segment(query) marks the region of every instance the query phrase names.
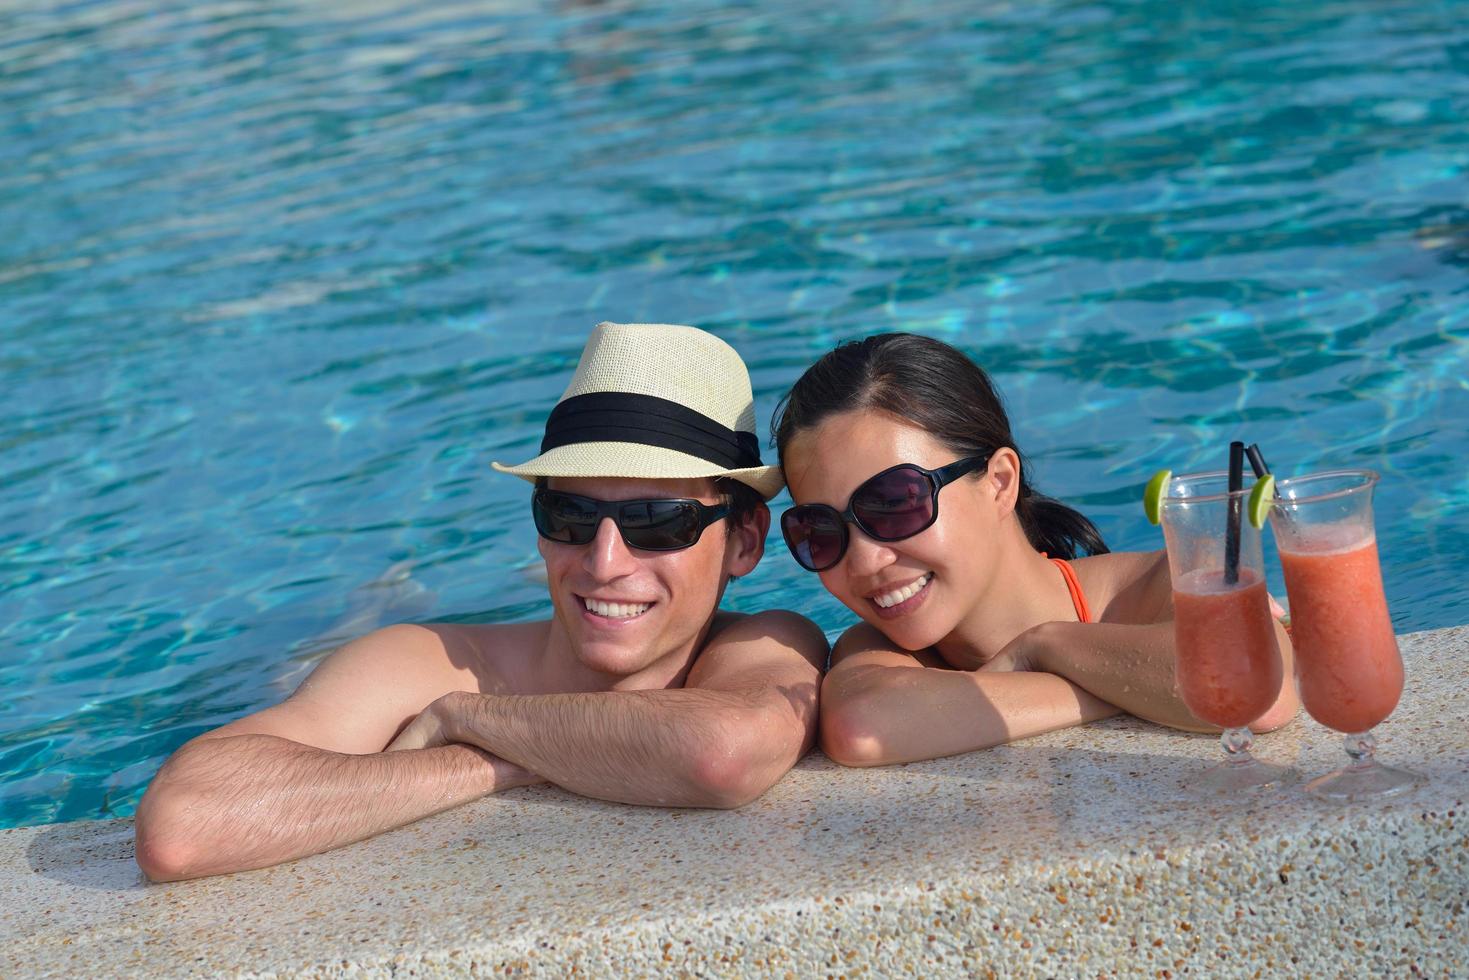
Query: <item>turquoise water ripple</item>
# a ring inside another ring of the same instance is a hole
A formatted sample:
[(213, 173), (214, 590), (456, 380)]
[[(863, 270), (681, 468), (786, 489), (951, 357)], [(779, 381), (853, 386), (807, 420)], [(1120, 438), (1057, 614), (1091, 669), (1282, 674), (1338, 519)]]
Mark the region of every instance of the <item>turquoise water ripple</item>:
[[(335, 642), (382, 624), (411, 619), (527, 619), (547, 612), (522, 483), (489, 473), (488, 460), (528, 457), (591, 325), (602, 319), (692, 322), (716, 331), (748, 358), (763, 419), (802, 369), (836, 342), (885, 329), (919, 330), (961, 345), (997, 375), (1043, 489), (1083, 506), (1119, 549), (1161, 545), (1137, 511), (1139, 488), (1153, 468), (1215, 466), (1230, 437), (1258, 439), (1281, 472), (1343, 462), (1382, 470), (1378, 525), (1396, 626), (1403, 631), (1469, 622), (1456, 564), (1469, 545), (1468, 204), (1469, 27), (1458, 4), (1341, 0), (1268, 7), (1237, 2), (850, 3), (798, 11), (782, 4), (592, 2), (244, 4), (103, 1), (0, 11), (0, 692), (0, 826), (129, 814), (161, 759), (190, 736), (283, 697)], [(735, 607), (793, 606), (835, 631), (848, 617), (773, 541), (767, 561), (731, 591)]]

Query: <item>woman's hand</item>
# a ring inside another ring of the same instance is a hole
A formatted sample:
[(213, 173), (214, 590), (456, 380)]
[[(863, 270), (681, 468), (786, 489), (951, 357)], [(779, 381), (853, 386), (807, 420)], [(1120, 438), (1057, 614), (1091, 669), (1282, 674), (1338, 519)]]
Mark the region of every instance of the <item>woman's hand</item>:
[(983, 664), (978, 670), (992, 672), (1025, 672), (1041, 670), (1037, 663), (1040, 642), (1043, 635), (1043, 629), (1047, 624), (1040, 624), (1019, 634), (1012, 640), (995, 656)]
[(1057, 675), (1034, 667), (1032, 638), (1019, 637), (980, 669), (953, 669), (932, 652), (895, 650), (886, 638), (865, 623), (850, 628), (838, 643), (832, 667), (823, 681), (820, 722), (822, 750), (835, 761), (846, 766), (882, 765), (940, 757), (984, 748), (1114, 715), (1118, 710)]

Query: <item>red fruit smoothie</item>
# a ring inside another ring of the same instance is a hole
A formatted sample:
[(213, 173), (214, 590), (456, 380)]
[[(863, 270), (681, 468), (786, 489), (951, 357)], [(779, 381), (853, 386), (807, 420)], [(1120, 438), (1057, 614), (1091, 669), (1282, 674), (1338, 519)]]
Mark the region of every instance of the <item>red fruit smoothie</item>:
[(1280, 553), (1289, 599), (1299, 692), (1306, 711), (1324, 726), (1346, 733), (1367, 732), (1389, 716), (1398, 703), (1403, 685), (1403, 667), (1385, 600), (1375, 535), (1365, 537), (1359, 529), (1333, 528), (1305, 542), (1291, 541), (1288, 551), (1283, 541)]
[(1241, 568), (1237, 584), (1225, 584), (1222, 569), (1196, 569), (1174, 582), (1176, 677), (1182, 700), (1200, 721), (1224, 728), (1244, 727), (1260, 718), (1274, 704), (1283, 682), (1283, 668), (1263, 578), (1255, 571)]

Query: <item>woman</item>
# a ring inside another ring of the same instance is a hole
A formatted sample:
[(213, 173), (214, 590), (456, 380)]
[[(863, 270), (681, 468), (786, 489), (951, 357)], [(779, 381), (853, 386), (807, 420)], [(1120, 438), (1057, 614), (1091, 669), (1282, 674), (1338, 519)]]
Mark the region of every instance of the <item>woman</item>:
[[(998, 395), (984, 372), (960, 352), (941, 342), (916, 335), (885, 334), (837, 347), (804, 373), (779, 408), (772, 428), (795, 507), (782, 516), (782, 529), (796, 559), (862, 619), (839, 640), (821, 694), (821, 746), (831, 758), (846, 765), (882, 765), (970, 751), (1125, 712), (1173, 727), (1204, 731), (1174, 692), (1171, 588), (1165, 551), (1111, 554), (1085, 516), (1032, 490)], [(1288, 636), (1276, 625), (1287, 678), (1273, 707), (1253, 728), (1268, 730), (1290, 721), (1297, 709)]]

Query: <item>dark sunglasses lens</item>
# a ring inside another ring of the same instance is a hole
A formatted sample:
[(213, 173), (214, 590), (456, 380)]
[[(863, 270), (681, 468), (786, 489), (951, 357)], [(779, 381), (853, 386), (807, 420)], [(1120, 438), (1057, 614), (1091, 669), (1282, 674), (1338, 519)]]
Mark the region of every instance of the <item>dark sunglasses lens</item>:
[(900, 540), (924, 530), (933, 520), (934, 492), (933, 484), (927, 475), (914, 468), (900, 467), (876, 476), (859, 487), (851, 499), (851, 508), (864, 530), (876, 538), (884, 540)]
[(645, 550), (664, 551), (681, 549), (693, 545), (699, 538), (702, 530), (696, 508), (686, 501), (670, 500), (647, 500), (626, 503), (620, 508), (619, 524), (624, 540), (632, 547)]
[(845, 527), (841, 517), (833, 508), (819, 505), (801, 505), (786, 511), (782, 516), (782, 533), (792, 554), (803, 567), (812, 571), (822, 571), (836, 564), (844, 554), (846, 542)]
[(533, 520), (538, 531), (543, 537), (556, 542), (572, 544), (586, 544), (594, 539), (598, 522), (597, 509), (592, 501), (572, 495), (542, 490), (535, 493), (532, 499)]

